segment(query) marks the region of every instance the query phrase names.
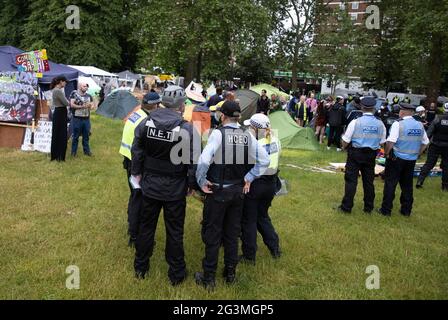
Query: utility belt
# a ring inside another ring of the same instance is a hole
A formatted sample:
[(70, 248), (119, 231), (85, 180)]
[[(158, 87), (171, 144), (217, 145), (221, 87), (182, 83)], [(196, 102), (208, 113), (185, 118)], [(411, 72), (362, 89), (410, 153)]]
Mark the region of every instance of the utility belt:
[(364, 148), (357, 148), (352, 145), (350, 145), (349, 149), (350, 151), (354, 151), (362, 153), (375, 153), (379, 150), (374, 150), (368, 147)]
[(164, 176), (176, 177), (181, 178), (186, 177), (187, 173), (187, 166), (182, 164), (178, 165), (173, 165), (170, 161), (159, 159), (154, 158), (146, 156), (144, 163), (144, 168), (145, 172), (151, 173)]

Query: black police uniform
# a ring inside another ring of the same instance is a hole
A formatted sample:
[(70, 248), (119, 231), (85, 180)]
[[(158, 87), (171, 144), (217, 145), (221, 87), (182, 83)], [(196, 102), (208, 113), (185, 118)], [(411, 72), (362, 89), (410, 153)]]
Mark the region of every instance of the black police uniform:
[(357, 121), (362, 121), (360, 127), (357, 123), (349, 146), (345, 174), (345, 193), (339, 208), (342, 212), (350, 213), (354, 205), (354, 199), (356, 192), (359, 172), (361, 172), (364, 192), (364, 212), (371, 213), (374, 207), (375, 191), (374, 185), (376, 157), (378, 150), (385, 135), (385, 129), (383, 124), (380, 120), (373, 116), (373, 109), (371, 114), (357, 119)]
[(394, 123), (400, 119), (399, 114), (400, 105), (393, 105), (392, 108), (392, 112), (388, 114), (387, 118), (385, 118), (385, 124), (387, 135), (389, 135), (390, 129), (393, 123)]
[[(215, 154), (215, 158), (207, 173), (207, 180), (214, 184), (213, 193), (206, 196), (204, 207), (203, 232), (202, 234), (205, 245), (205, 257), (203, 261), (203, 275), (196, 273), (196, 281), (206, 285), (214, 283), (218, 260), (219, 250), (222, 243), (224, 247), (224, 260), (225, 266), (224, 275), (229, 283), (234, 280), (235, 270), (238, 263), (238, 237), (240, 233), (244, 201), (243, 189), (244, 185), (244, 178), (253, 166), (256, 160), (248, 156), (251, 140), (250, 133), (245, 130), (225, 126), (220, 129), (222, 137), (221, 145)], [(228, 156), (229, 152), (233, 152), (233, 157)], [(241, 161), (237, 162), (237, 156)]]
[(427, 156), (427, 160), (420, 173), (417, 184), (417, 188), (421, 188), (425, 180), (429, 173), (435, 166), (440, 156), (442, 157), (441, 168), (443, 170), (442, 177), (442, 189), (448, 192), (448, 114), (444, 114), (433, 121), (427, 133), (430, 138), (431, 136), (431, 144), (430, 144)]
[[(135, 131), (135, 137), (132, 149), (132, 172), (134, 176), (142, 175), (141, 185), (143, 196), (143, 206), (140, 217), (140, 227), (136, 243), (136, 252), (134, 266), (137, 277), (145, 276), (149, 269), (149, 260), (153, 252), (155, 233), (160, 212), (163, 207), (166, 232), (166, 243), (165, 254), (169, 269), (168, 275), (173, 286), (181, 282), (186, 278), (186, 267), (184, 256), (183, 240), (186, 205), (186, 196), (188, 188), (195, 185), (195, 174), (193, 165), (181, 164), (173, 164), (170, 158), (171, 150), (179, 143), (186, 143), (191, 150), (193, 129), (191, 125), (182, 119), (181, 114), (169, 109), (158, 109), (151, 112), (147, 119), (138, 125)], [(192, 151), (188, 160), (192, 162)]]

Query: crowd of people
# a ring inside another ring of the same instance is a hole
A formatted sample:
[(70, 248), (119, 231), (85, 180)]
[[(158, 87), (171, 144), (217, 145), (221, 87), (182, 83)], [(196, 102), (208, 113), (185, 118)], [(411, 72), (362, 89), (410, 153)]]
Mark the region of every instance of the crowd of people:
[[(206, 247), (201, 271), (193, 274), (197, 284), (209, 290), (214, 289), (220, 248), (224, 247), (224, 262), (223, 277), (228, 284), (235, 283), (237, 263), (255, 264), (257, 248), (257, 231), (260, 233), (273, 258), (277, 259), (281, 257), (280, 241), (269, 216), (268, 211), (275, 194), (281, 186), (278, 176), (279, 157), (281, 148), (279, 139), (271, 133), (269, 119), (264, 113), (257, 113), (245, 122), (247, 129), (239, 124), (241, 109), (232, 92), (223, 93), (218, 87), (216, 95), (209, 99), (217, 129), (211, 133), (205, 146), (199, 150), (194, 149), (196, 139), (202, 140), (192, 125), (183, 119), (186, 98), (184, 89), (177, 86), (169, 86), (159, 95), (156, 89), (143, 96), (142, 109), (134, 112), (129, 118), (124, 127), (120, 153), (124, 158), (124, 166), (127, 172), (130, 195), (128, 206), (129, 244), (135, 247), (134, 269), (137, 278), (144, 279), (149, 271), (155, 243), (154, 238), (160, 213), (163, 208), (167, 239), (165, 250), (166, 260), (169, 266), (168, 277), (172, 285), (177, 286), (187, 278), (183, 241), (185, 217), (187, 208), (186, 197), (198, 193), (204, 203), (201, 236)], [(242, 255), (238, 256), (239, 238), (242, 242)], [(200, 156), (194, 161), (195, 154)], [(180, 158), (173, 159), (173, 155)]]
[[(377, 100), (373, 97), (331, 97), (318, 101), (313, 92), (308, 96), (297, 94), (289, 101), (275, 95), (268, 96), (264, 89), (257, 103), (257, 111), (242, 127), (239, 123), (242, 111), (233, 91), (224, 92), (221, 88), (202, 106), (210, 112), (210, 127), (214, 128), (205, 145), (195, 127), (184, 119), (186, 96), (183, 88), (172, 85), (161, 91), (152, 87), (143, 98), (141, 109), (135, 110), (128, 118), (124, 126), (120, 150), (129, 185), (128, 220), (129, 246), (135, 246), (134, 270), (137, 278), (144, 279), (149, 271), (155, 244), (155, 234), (160, 213), (163, 208), (166, 233), (165, 257), (169, 267), (168, 276), (171, 284), (176, 287), (186, 279), (187, 273), (184, 252), (184, 226), (187, 207), (186, 197), (198, 193), (204, 204), (201, 237), (206, 247), (201, 271), (194, 274), (196, 283), (210, 290), (214, 289), (220, 248), (224, 247), (224, 262), (223, 277), (228, 284), (235, 281), (237, 264), (241, 262), (255, 265), (258, 231), (274, 259), (281, 257), (280, 240), (268, 214), (272, 200), (281, 187), (278, 171), (281, 142), (272, 132), (268, 115), (273, 112), (288, 112), (300, 127), (313, 127), (317, 140), (322, 144), (327, 136), (327, 149), (335, 145), (338, 151), (347, 150), (347, 161), (345, 175), (345, 194), (337, 210), (349, 214), (353, 209), (359, 171), (361, 175), (364, 191), (364, 212), (371, 213), (374, 209), (375, 190), (374, 183), (376, 159), (380, 149), (384, 148), (385, 164), (385, 182), (382, 205), (378, 212), (386, 216), (391, 216), (397, 184), (401, 186), (400, 213), (405, 216), (411, 216), (413, 203), (413, 178), (416, 161), (429, 145), (428, 158), (417, 182), (417, 188), (423, 187), (423, 182), (441, 155), (443, 173), (441, 190), (448, 191), (448, 102), (444, 107), (444, 115), (435, 117), (435, 104), (427, 111), (412, 105), (406, 100), (394, 99), (391, 105), (386, 102), (377, 110)], [(52, 83), (54, 112), (51, 160), (64, 161), (68, 137), (67, 129), (68, 109), (71, 114), (72, 142), (71, 154), (76, 157), (79, 137), (82, 136), (84, 155), (91, 156), (89, 145), (91, 98), (87, 93), (88, 86), (83, 83), (66, 100), (64, 90), (67, 79), (58, 76)], [(240, 238), (242, 255), (238, 255)]]

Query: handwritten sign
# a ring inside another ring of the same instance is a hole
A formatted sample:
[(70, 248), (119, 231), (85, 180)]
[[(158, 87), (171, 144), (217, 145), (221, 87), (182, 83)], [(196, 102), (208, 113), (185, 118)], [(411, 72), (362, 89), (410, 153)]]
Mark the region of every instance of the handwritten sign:
[(22, 72), (0, 72), (0, 121), (19, 123), (29, 123), (35, 114), (35, 104), (38, 80), (32, 73)]
[(27, 128), (25, 134), (24, 141), (21, 149), (24, 151), (36, 151), (44, 153), (51, 153), (52, 126), (52, 121), (39, 121), (38, 126), (35, 131), (34, 140), (34, 145), (31, 145), (30, 140), (31, 142), (32, 128)]
[(45, 49), (36, 51), (26, 52), (16, 56), (15, 64), (19, 66), (19, 71), (24, 72), (30, 72), (41, 73), (45, 72), (50, 71), (50, 68), (48, 60), (47, 53)]

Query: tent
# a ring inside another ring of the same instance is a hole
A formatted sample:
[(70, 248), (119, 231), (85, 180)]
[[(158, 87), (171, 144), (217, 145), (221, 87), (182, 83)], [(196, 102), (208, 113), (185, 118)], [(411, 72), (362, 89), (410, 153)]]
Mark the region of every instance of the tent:
[(240, 101), (239, 102), (241, 109), (242, 113), (241, 120), (242, 121), (249, 119), (252, 115), (256, 113), (257, 107), (257, 102), (259, 98), (259, 94), (253, 91), (242, 89), (244, 90), (239, 90), (235, 91), (235, 98)]
[(123, 90), (119, 90), (110, 94), (99, 107), (96, 113), (105, 117), (116, 119), (125, 119), (140, 103), (129, 91)]
[[(48, 91), (53, 78), (57, 76), (62, 75), (66, 77), (69, 81), (65, 89), (66, 94), (68, 97), (70, 93), (77, 88), (78, 77), (83, 74), (78, 70), (72, 68), (63, 64), (59, 64), (49, 61), (50, 71), (43, 73), (43, 77), (38, 79), (38, 84), (42, 91)], [(15, 63), (15, 57), (20, 54), (24, 52), (24, 51), (14, 47), (10, 46), (0, 46), (0, 71), (4, 72), (7, 71), (17, 71), (18, 67)]]
[(263, 89), (267, 91), (267, 96), (270, 98), (273, 93), (279, 97), (283, 96), (284, 98), (289, 99), (290, 97), (287, 93), (283, 92), (276, 88), (270, 85), (266, 84), (258, 84), (260, 85), (253, 86), (249, 89), (256, 92), (260, 95), (261, 95), (261, 92)]
[(300, 127), (295, 123), (287, 112), (282, 111), (278, 111), (270, 114), (269, 116), (271, 123), (272, 128), (276, 130), (280, 140), (283, 148), (299, 149), (304, 150), (315, 151), (319, 150), (319, 146), (314, 134), (314, 131), (310, 128), (304, 128)]
[(119, 78), (118, 81), (121, 82), (126, 82), (128, 86), (132, 88), (132, 90), (133, 92), (138, 83), (140, 88), (143, 91), (142, 76), (138, 75), (133, 73), (128, 70), (127, 70), (117, 74)]

